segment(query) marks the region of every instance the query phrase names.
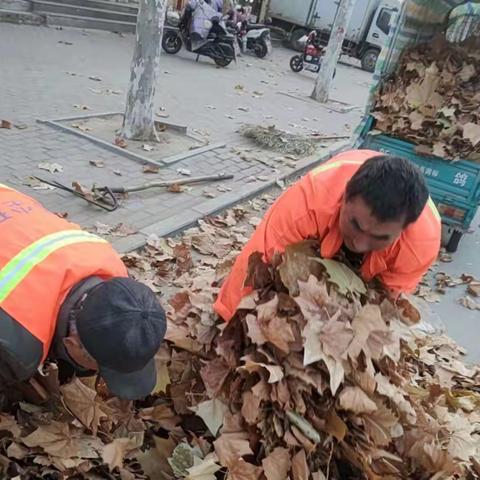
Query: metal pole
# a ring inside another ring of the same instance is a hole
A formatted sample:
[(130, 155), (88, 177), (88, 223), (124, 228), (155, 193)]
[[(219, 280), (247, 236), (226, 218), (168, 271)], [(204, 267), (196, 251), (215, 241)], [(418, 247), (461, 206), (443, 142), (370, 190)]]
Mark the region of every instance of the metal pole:
[(337, 12), (332, 29), (325, 55), (323, 56), (321, 68), (317, 77), (314, 89), (311, 96), (315, 100), (324, 103), (328, 101), (331, 87), (336, 66), (342, 50), (343, 43), (356, 0), (340, 0)]

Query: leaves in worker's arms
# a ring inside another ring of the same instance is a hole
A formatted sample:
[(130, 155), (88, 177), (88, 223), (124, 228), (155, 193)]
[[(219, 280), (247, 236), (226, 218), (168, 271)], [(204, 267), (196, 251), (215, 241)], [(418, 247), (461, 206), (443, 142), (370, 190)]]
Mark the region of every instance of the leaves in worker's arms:
[(334, 260), (324, 259), (316, 259), (316, 261), (322, 264), (326, 270), (330, 281), (337, 286), (339, 292), (344, 295), (351, 294), (365, 294), (367, 291), (364, 283), (352, 270), (342, 263)]

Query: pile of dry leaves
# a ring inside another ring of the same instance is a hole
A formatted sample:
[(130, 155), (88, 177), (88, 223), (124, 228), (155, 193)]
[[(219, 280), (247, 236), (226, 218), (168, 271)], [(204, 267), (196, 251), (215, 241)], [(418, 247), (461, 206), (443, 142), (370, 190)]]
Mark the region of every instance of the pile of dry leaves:
[(480, 161), (480, 116), (478, 106), (480, 99), (480, 55), (477, 41), (460, 45), (451, 44), (441, 37), (429, 43), (419, 45), (405, 51), (400, 61), (397, 71), (385, 80), (378, 92), (373, 116), (377, 119), (376, 128), (381, 131), (417, 143), (418, 154), (431, 154), (447, 159)]
[[(176, 241), (151, 238), (143, 255), (130, 254), (124, 259), (135, 274), (166, 294), (166, 284), (176, 284), (176, 293), (170, 297), (167, 339), (157, 356), (158, 380), (154, 395), (133, 405), (112, 398), (94, 378), (75, 379), (59, 387), (56, 368), (52, 365), (33, 383), (33, 390), (50, 392), (48, 403), (38, 406), (22, 401), (0, 416), (0, 476), (22, 479), (145, 479), (228, 480), (419, 479), (479, 478), (480, 472), (480, 369), (467, 367), (461, 360), (462, 350), (445, 336), (431, 337), (412, 327), (419, 319), (418, 311), (405, 299), (394, 306), (379, 292), (368, 287), (343, 264), (317, 258), (314, 244), (308, 241), (291, 247), (269, 267), (257, 256), (251, 257), (248, 283), (254, 287), (251, 295), (244, 299), (236, 317), (228, 326), (217, 320), (212, 310), (212, 301), (239, 248), (245, 241), (246, 227), (239, 222), (246, 212), (240, 208), (205, 222)], [(224, 232), (227, 225), (234, 231), (232, 237)]]

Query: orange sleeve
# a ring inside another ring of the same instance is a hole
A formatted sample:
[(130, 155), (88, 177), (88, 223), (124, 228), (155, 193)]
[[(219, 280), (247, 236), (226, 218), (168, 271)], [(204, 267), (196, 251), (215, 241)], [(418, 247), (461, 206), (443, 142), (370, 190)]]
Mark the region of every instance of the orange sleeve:
[(429, 242), (422, 244), (417, 251), (411, 251), (409, 248), (399, 254), (391, 268), (379, 275), (380, 279), (387, 289), (391, 291), (395, 294), (406, 293), (411, 293), (415, 290), (422, 278), (437, 258), (440, 246), (440, 241), (433, 240)]
[(218, 297), (214, 305), (214, 310), (227, 322), (233, 317), (242, 298), (250, 293), (251, 289), (244, 286), (247, 273), (248, 261), (251, 254), (255, 252), (262, 252), (265, 261), (269, 261), (275, 252), (283, 252), (287, 246), (308, 238), (315, 238), (319, 235), (314, 213), (309, 210), (305, 191), (301, 180), (287, 190), (270, 208), (262, 221), (251, 238), (237, 258), (229, 275), (222, 286)]

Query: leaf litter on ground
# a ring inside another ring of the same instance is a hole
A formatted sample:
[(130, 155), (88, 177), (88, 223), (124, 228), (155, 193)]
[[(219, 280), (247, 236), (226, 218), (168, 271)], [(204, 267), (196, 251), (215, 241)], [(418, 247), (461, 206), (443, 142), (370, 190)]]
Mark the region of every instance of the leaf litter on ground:
[(39, 406), (28, 403), (28, 388), (16, 394), (0, 417), (0, 428), (5, 434), (0, 443), (0, 473), (8, 478), (80, 478), (216, 480), (220, 477), (234, 480), (383, 479), (433, 478), (437, 479), (474, 478), (479, 475), (480, 435), (479, 367), (465, 365), (461, 348), (445, 335), (428, 335), (413, 326), (421, 317), (406, 297), (395, 304), (342, 265), (318, 259), (318, 244), (307, 242), (289, 247), (283, 255), (276, 255), (269, 266), (258, 255), (251, 258), (250, 268), (255, 270), (251, 293), (243, 301), (235, 319), (226, 325), (213, 314), (212, 303), (251, 229), (249, 220), (273, 201), (269, 194), (219, 215), (211, 216), (173, 240), (150, 236), (143, 251), (126, 254), (123, 258), (133, 277), (161, 288), (169, 322), (166, 338), (156, 359), (159, 376), (154, 395), (134, 404), (111, 396), (103, 383), (94, 377), (74, 379), (58, 386), (58, 378), (35, 377), (51, 395), (50, 401)]

